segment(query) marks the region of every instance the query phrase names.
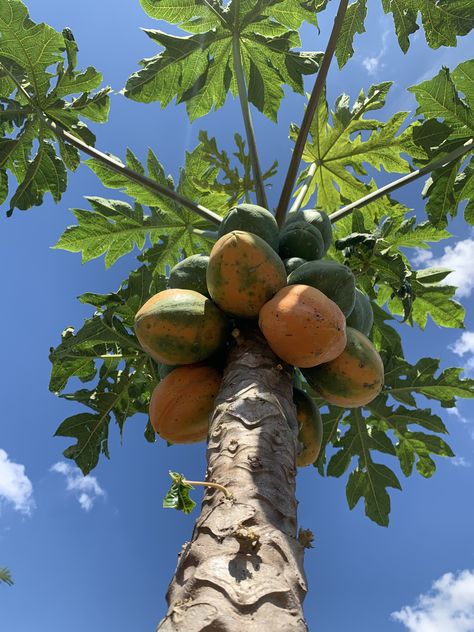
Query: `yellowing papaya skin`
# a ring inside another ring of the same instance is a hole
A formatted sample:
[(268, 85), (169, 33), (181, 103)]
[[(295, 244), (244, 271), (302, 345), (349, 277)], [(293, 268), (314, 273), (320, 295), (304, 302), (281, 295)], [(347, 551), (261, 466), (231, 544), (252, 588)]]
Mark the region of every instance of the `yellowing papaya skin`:
[(182, 289), (167, 289), (153, 296), (140, 308), (135, 317), (135, 331), (142, 348), (156, 361), (171, 365), (182, 365), (196, 363), (209, 357), (224, 344), (227, 328), (227, 321), (225, 316), (211, 300), (195, 291)]
[(338, 357), (327, 363), (302, 371), (311, 386), (329, 403), (346, 408), (362, 407), (372, 401), (380, 392), (383, 386), (384, 378), (384, 366), (379, 354), (371, 342), (365, 335), (351, 327), (347, 327), (347, 344), (345, 349)]
[(176, 368), (157, 384), (152, 395), (149, 408), (150, 421), (155, 431), (164, 439), (171, 443), (192, 443), (207, 439), (209, 417), (212, 412), (215, 398), (220, 388), (222, 378), (220, 372), (212, 366), (196, 364)]
[(297, 388), (293, 388), (293, 400), (295, 404), (299, 429), (298, 440), (303, 446), (297, 457), (297, 467), (304, 467), (313, 464), (318, 457), (321, 448), (323, 433), (323, 426), (321, 416), (318, 408), (310, 396), (304, 390)]
[(282, 289), (261, 308), (259, 316), (259, 326), (271, 349), (284, 361), (297, 367), (313, 367), (333, 359), (343, 351), (346, 345), (345, 318), (339, 307), (319, 290), (305, 285), (291, 285)]
[(209, 292), (212, 298), (223, 311), (242, 318), (256, 318), (262, 306), (280, 289), (286, 285), (286, 272), (283, 262), (273, 249), (262, 239), (254, 234), (243, 231), (233, 231), (219, 238), (212, 249), (207, 270), (207, 283)]

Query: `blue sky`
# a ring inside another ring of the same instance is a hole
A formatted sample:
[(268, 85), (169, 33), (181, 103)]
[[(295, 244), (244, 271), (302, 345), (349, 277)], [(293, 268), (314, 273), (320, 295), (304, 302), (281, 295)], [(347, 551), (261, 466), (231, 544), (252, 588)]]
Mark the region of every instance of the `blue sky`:
[[(0, 217), (0, 259), (2, 274), (1, 347), (3, 353), (0, 434), (0, 566), (9, 566), (16, 582), (12, 588), (0, 586), (0, 629), (11, 632), (33, 629), (61, 632), (153, 630), (165, 611), (164, 597), (182, 543), (189, 538), (196, 513), (186, 517), (160, 507), (168, 482), (168, 469), (184, 471), (190, 479), (201, 479), (204, 469), (204, 444), (170, 448), (160, 443), (152, 446), (143, 440), (144, 417), (127, 421), (122, 442), (115, 427), (111, 432), (111, 461), (102, 460), (89, 478), (83, 479), (61, 455), (68, 442), (52, 436), (60, 421), (81, 409), (48, 393), (48, 349), (59, 342), (60, 330), (69, 325), (79, 327), (90, 310), (74, 298), (85, 291), (112, 292), (135, 264), (133, 257), (123, 258), (107, 272), (101, 259), (82, 266), (79, 256), (50, 248), (73, 219), (68, 208), (87, 207), (83, 195), (120, 196), (116, 191), (107, 192), (85, 166), (70, 178), (70, 185), (59, 206), (48, 201), (33, 211)], [(461, 402), (455, 412), (440, 411), (451, 432), (450, 442), (458, 458), (437, 461), (438, 471), (431, 480), (400, 475), (404, 491), (392, 493), (391, 525), (385, 530), (367, 520), (360, 504), (350, 513), (345, 498), (345, 480), (319, 478), (312, 468), (304, 468), (298, 475), (299, 522), (316, 533), (315, 548), (306, 553), (306, 568), (310, 590), (304, 606), (310, 629), (320, 632), (404, 632), (468, 632), (474, 630), (474, 505), (472, 501), (474, 457), (474, 403)], [(155, 47), (138, 28), (157, 25), (147, 18), (136, 0), (124, 2), (82, 0), (80, 4), (51, 0), (27, 0), (33, 20), (47, 22), (59, 30), (69, 25), (80, 45), (79, 65), (95, 65), (118, 94), (140, 58), (155, 54)], [(415, 101), (405, 88), (435, 75), (442, 64), (452, 68), (473, 54), (474, 36), (463, 38), (456, 49), (428, 50), (421, 33), (416, 35), (406, 58), (395, 43), (392, 22), (371, 2), (366, 34), (356, 39), (357, 53), (341, 74), (331, 68), (328, 91), (330, 103), (344, 90), (354, 98), (360, 89), (388, 79), (396, 83), (385, 115), (401, 109), (413, 110)], [(151, 145), (170, 173), (176, 175), (186, 150), (194, 147), (199, 129), (206, 129), (230, 150), (233, 131), (243, 132), (238, 105), (230, 101), (225, 108), (190, 125), (182, 106), (160, 110), (158, 105), (134, 104), (116, 93), (113, 98), (109, 125), (97, 128), (97, 147), (123, 157), (127, 145), (141, 157)], [(474, 237), (463, 222), (457, 219), (451, 227), (454, 237), (419, 260), (421, 265), (439, 263), (456, 267), (461, 300), (467, 308), (466, 332), (442, 330), (429, 325), (424, 333), (403, 328), (405, 345), (412, 360), (425, 355), (441, 358), (443, 366), (459, 365), (474, 373), (474, 335), (472, 262), (474, 254)], [(254, 120), (264, 168), (277, 158), (284, 169), (289, 158), (288, 125), (301, 119), (304, 98), (290, 94), (281, 107), (278, 127), (254, 112)], [(303, 31), (305, 48), (323, 50), (332, 15), (321, 17), (321, 38), (308, 28)], [(422, 215), (421, 182), (399, 193), (398, 198)], [(455, 611), (471, 612), (464, 627), (452, 619)], [(269, 195), (272, 206), (277, 201), (282, 175)]]

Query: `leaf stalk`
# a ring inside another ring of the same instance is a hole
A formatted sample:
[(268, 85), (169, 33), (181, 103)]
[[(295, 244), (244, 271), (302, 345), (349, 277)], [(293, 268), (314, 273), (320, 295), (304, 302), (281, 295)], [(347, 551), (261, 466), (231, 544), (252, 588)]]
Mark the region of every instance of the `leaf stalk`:
[(278, 205), (276, 213), (276, 220), (280, 227), (283, 223), (286, 215), (289, 202), (295, 183), (299, 166), (312, 121), (317, 110), (319, 102), (324, 90), (329, 69), (331, 63), (347, 9), (348, 4), (348, 0), (340, 0), (338, 11), (335, 18), (332, 30), (314, 86), (304, 114), (303, 120), (297, 137)]
[(183, 483), (188, 485), (197, 486), (210, 487), (218, 490), (224, 493), (225, 497), (229, 499), (233, 497), (232, 493), (228, 489), (222, 485), (215, 483), (203, 481), (191, 481), (183, 478)]
[(329, 215), (330, 222), (334, 223), (351, 214), (353, 210), (360, 208), (384, 196), (389, 194), (393, 191), (414, 181), (436, 170), (444, 167), (455, 160), (459, 158), (474, 148), (474, 138), (472, 138), (441, 158), (430, 163), (421, 168), (410, 173), (394, 181), (343, 207)]
[(239, 98), (246, 134), (249, 150), (250, 159), (255, 183), (257, 203), (264, 208), (268, 208), (268, 204), (258, 155), (256, 141), (249, 106), (246, 82), (242, 64), (241, 51), (239, 36), (237, 31), (233, 36), (232, 41), (234, 68), (237, 82)]

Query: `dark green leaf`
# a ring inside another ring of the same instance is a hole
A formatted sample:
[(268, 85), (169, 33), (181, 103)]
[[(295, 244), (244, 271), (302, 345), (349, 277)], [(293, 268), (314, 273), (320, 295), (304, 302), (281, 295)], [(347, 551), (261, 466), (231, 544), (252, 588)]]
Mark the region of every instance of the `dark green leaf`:
[(186, 514), (190, 513), (197, 504), (190, 498), (189, 493), (194, 488), (186, 482), (184, 476), (175, 472), (169, 472), (172, 482), (172, 484), (163, 501), (163, 508), (172, 508), (181, 511)]
[(0, 134), (5, 137), (0, 139), (0, 201), (7, 197), (7, 174), (9, 170), (19, 184), (11, 199), (9, 215), (14, 208), (25, 210), (42, 203), (46, 193), (50, 192), (55, 202), (59, 201), (67, 185), (66, 169), (75, 170), (80, 160), (78, 152), (57, 139), (45, 122), (46, 117), (60, 126), (80, 136), (90, 144), (94, 144), (94, 136), (80, 119), (87, 118), (96, 122), (106, 122), (108, 114), (110, 89), (106, 88), (94, 93), (102, 81), (102, 76), (91, 66), (83, 72), (74, 69), (77, 47), (71, 32), (67, 29), (61, 34), (45, 24), (35, 24), (29, 17), (27, 9), (20, 0), (4, 0), (0, 9)]
[(392, 12), (400, 48), (406, 53), (410, 44), (409, 37), (419, 29), (418, 20), (418, 13), (421, 13), (421, 18), (426, 40), (430, 47), (435, 49), (441, 46), (457, 46), (457, 35), (466, 35), (474, 26), (474, 14), (471, 0), (408, 0), (381, 0), (385, 13)]
[(367, 12), (366, 0), (356, 0), (348, 6), (348, 7), (337, 43), (335, 52), (339, 67), (342, 68), (354, 53), (353, 44), (353, 40), (356, 33), (361, 34), (365, 32), (364, 24)]
[[(248, 88), (248, 99), (269, 118), (275, 121), (283, 92), (282, 86), (286, 84), (299, 93), (303, 93), (303, 75), (316, 72), (321, 55), (317, 53), (306, 53), (294, 51), (301, 45), (298, 32), (287, 29), (307, 19), (314, 22), (314, 18), (304, 3), (291, 0), (280, 2), (232, 3), (227, 9), (218, 2), (208, 6), (198, 0), (192, 1), (182, 6), (172, 0), (163, 4), (147, 0), (142, 3), (150, 17), (169, 20), (192, 34), (185, 36), (171, 35), (158, 30), (146, 29), (146, 34), (163, 49), (158, 55), (141, 61), (142, 69), (132, 75), (127, 82), (124, 93), (129, 98), (143, 102), (160, 101), (162, 108), (175, 98), (179, 102), (186, 102), (189, 118), (193, 120), (223, 106), (229, 91), (236, 95), (237, 87), (234, 71), (234, 38), (238, 36), (241, 57)], [(274, 11), (268, 6), (279, 5)]]

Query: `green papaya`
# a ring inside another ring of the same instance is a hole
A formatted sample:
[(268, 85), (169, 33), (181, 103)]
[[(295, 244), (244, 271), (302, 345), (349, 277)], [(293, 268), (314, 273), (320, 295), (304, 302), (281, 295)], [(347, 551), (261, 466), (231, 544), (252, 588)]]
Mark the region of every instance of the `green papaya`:
[(218, 233), (219, 238), (233, 231), (243, 231), (255, 234), (265, 241), (276, 251), (278, 251), (279, 235), (279, 227), (273, 215), (266, 209), (260, 206), (251, 204), (240, 204), (230, 209), (219, 226)]
[(283, 262), (288, 276), (293, 270), (297, 269), (302, 264), (307, 262), (306, 260), (298, 257), (292, 257), (288, 259), (285, 259)]
[(363, 293), (358, 289), (356, 289), (356, 294), (354, 307), (352, 311), (346, 319), (346, 324), (367, 336), (369, 335), (372, 328), (374, 318), (371, 303), (369, 297)]
[(333, 238), (332, 225), (327, 214), (322, 211), (319, 211), (315, 209), (307, 209), (300, 211), (291, 213), (286, 217), (285, 226), (295, 221), (304, 221), (318, 229), (322, 236), (325, 249), (324, 255), (332, 244)]
[(318, 289), (330, 299), (337, 304), (346, 317), (350, 314), (354, 307), (355, 301), (355, 278), (351, 270), (345, 265), (332, 261), (309, 261), (292, 272), (288, 277), (287, 285), (307, 285)]
[(294, 221), (284, 227), (280, 233), (279, 244), (279, 254), (282, 259), (295, 258), (300, 258), (308, 260), (320, 259), (324, 255), (325, 249), (324, 242), (321, 234), (318, 229), (303, 221)]
[(207, 268), (209, 260), (209, 256), (200, 254), (196, 254), (188, 257), (179, 262), (171, 269), (168, 284), (170, 288), (194, 290), (205, 296), (209, 297), (209, 293), (207, 287), (206, 278)]
[(302, 445), (302, 449), (297, 457), (297, 467), (303, 467), (313, 464), (316, 460), (319, 454), (322, 442), (323, 434), (323, 426), (321, 417), (319, 410), (314, 401), (303, 389), (293, 387), (293, 399), (296, 409), (299, 428), (298, 440)]

